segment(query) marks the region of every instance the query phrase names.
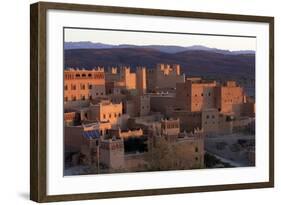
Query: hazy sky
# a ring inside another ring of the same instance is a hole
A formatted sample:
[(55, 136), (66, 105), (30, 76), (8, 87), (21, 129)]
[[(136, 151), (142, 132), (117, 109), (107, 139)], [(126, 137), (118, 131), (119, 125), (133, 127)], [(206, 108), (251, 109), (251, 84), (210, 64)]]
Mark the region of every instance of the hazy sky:
[(122, 44), (145, 45), (168, 45), (185, 46), (200, 45), (208, 47), (213, 48), (223, 49), (232, 51), (237, 50), (256, 50), (256, 38), (244, 37), (222, 36), (199, 35), (181, 34), (154, 33), (146, 32), (120, 31), (99, 30), (85, 29), (75, 29), (65, 28), (65, 42), (90, 41), (96, 43), (100, 43), (117, 45)]

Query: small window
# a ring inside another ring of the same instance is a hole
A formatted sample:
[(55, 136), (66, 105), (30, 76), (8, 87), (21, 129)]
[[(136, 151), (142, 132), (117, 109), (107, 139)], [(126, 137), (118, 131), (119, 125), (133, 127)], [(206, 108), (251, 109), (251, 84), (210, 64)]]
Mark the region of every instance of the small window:
[(209, 119), (209, 115), (207, 115), (206, 118)]
[(195, 147), (195, 152), (198, 152), (199, 151), (198, 147)]
[(203, 96), (203, 93), (201, 93), (201, 96)]
[(106, 119), (106, 114), (103, 114), (103, 118)]

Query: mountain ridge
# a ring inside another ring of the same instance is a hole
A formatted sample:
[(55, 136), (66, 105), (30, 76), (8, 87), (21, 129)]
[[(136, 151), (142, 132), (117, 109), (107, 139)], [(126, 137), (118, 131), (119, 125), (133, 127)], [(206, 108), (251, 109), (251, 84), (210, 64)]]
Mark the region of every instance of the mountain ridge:
[(182, 72), (189, 76), (199, 76), (215, 78), (232, 78), (237, 79), (242, 78), (251, 79), (255, 78), (255, 54), (247, 54), (225, 55), (226, 54), (210, 51), (194, 50), (184, 51), (176, 53), (169, 53), (163, 52), (149, 48), (107, 48), (105, 49), (67, 49), (64, 51), (65, 69), (70, 68), (68, 67), (91, 69), (98, 66), (102, 66), (106, 68), (112, 66), (120, 66), (122, 65), (131, 66), (133, 71), (135, 70), (137, 66), (145, 66), (149, 69), (155, 68), (157, 63), (174, 64), (180, 64)]
[(78, 42), (65, 42), (64, 44), (64, 48), (65, 50), (76, 49), (102, 49), (123, 48), (145, 48), (154, 49), (162, 52), (169, 53), (176, 53), (184, 51), (192, 50), (211, 51), (226, 54), (232, 55), (243, 54), (255, 54), (255, 51), (251, 50), (230, 51), (228, 50), (213, 48), (208, 47), (200, 45), (195, 45), (189, 46), (183, 47), (185, 46), (164, 45), (141, 45), (143, 46), (138, 45), (124, 44), (116, 45), (100, 43), (96, 43), (89, 41), (82, 41)]

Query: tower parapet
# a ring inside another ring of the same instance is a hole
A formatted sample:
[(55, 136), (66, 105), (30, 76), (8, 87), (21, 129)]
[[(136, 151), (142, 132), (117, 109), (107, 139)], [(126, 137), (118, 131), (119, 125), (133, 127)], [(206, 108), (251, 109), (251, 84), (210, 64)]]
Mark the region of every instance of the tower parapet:
[(111, 74), (117, 74), (118, 72), (117, 67), (111, 67), (110, 70)]
[(157, 70), (158, 72), (162, 72), (165, 75), (180, 75), (180, 65), (178, 64), (171, 64), (173, 65), (167, 64), (157, 64)]

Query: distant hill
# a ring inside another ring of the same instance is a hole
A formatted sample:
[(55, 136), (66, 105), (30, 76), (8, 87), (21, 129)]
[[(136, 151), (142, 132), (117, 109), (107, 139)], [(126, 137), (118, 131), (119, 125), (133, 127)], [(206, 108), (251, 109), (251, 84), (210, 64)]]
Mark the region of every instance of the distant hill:
[(181, 64), (181, 71), (185, 73), (188, 76), (200, 76), (218, 79), (230, 78), (231, 79), (255, 79), (255, 54), (244, 52), (234, 54), (230, 53), (219, 52), (212, 50), (188, 50), (177, 52), (176, 53), (159, 51), (159, 49), (138, 47), (127, 47), (123, 48), (117, 47), (118, 48), (80, 49), (65, 49), (65, 68), (72, 67), (90, 69), (97, 66), (103, 66), (106, 68), (110, 66), (125, 65), (130, 65), (134, 70), (137, 65), (145, 66), (148, 68), (155, 68), (157, 63), (177, 64)]
[(255, 54), (255, 51), (250, 50), (236, 51), (232, 51), (206, 47), (207, 46), (196, 45), (185, 47), (181, 46), (165, 45), (147, 45), (141, 46), (126, 44), (115, 45), (99, 43), (95, 43), (88, 41), (83, 41), (79, 42), (65, 42), (64, 44), (64, 48), (65, 50), (72, 49), (100, 49), (121, 48), (145, 48), (152, 49), (163, 52), (168, 53), (176, 53), (186, 51), (211, 51), (219, 53), (235, 55), (238, 54)]
[(80, 42), (65, 42), (64, 45), (64, 49), (100, 49), (113, 48), (114, 46), (112, 45), (100, 43), (95, 43), (88, 41), (82, 41)]

